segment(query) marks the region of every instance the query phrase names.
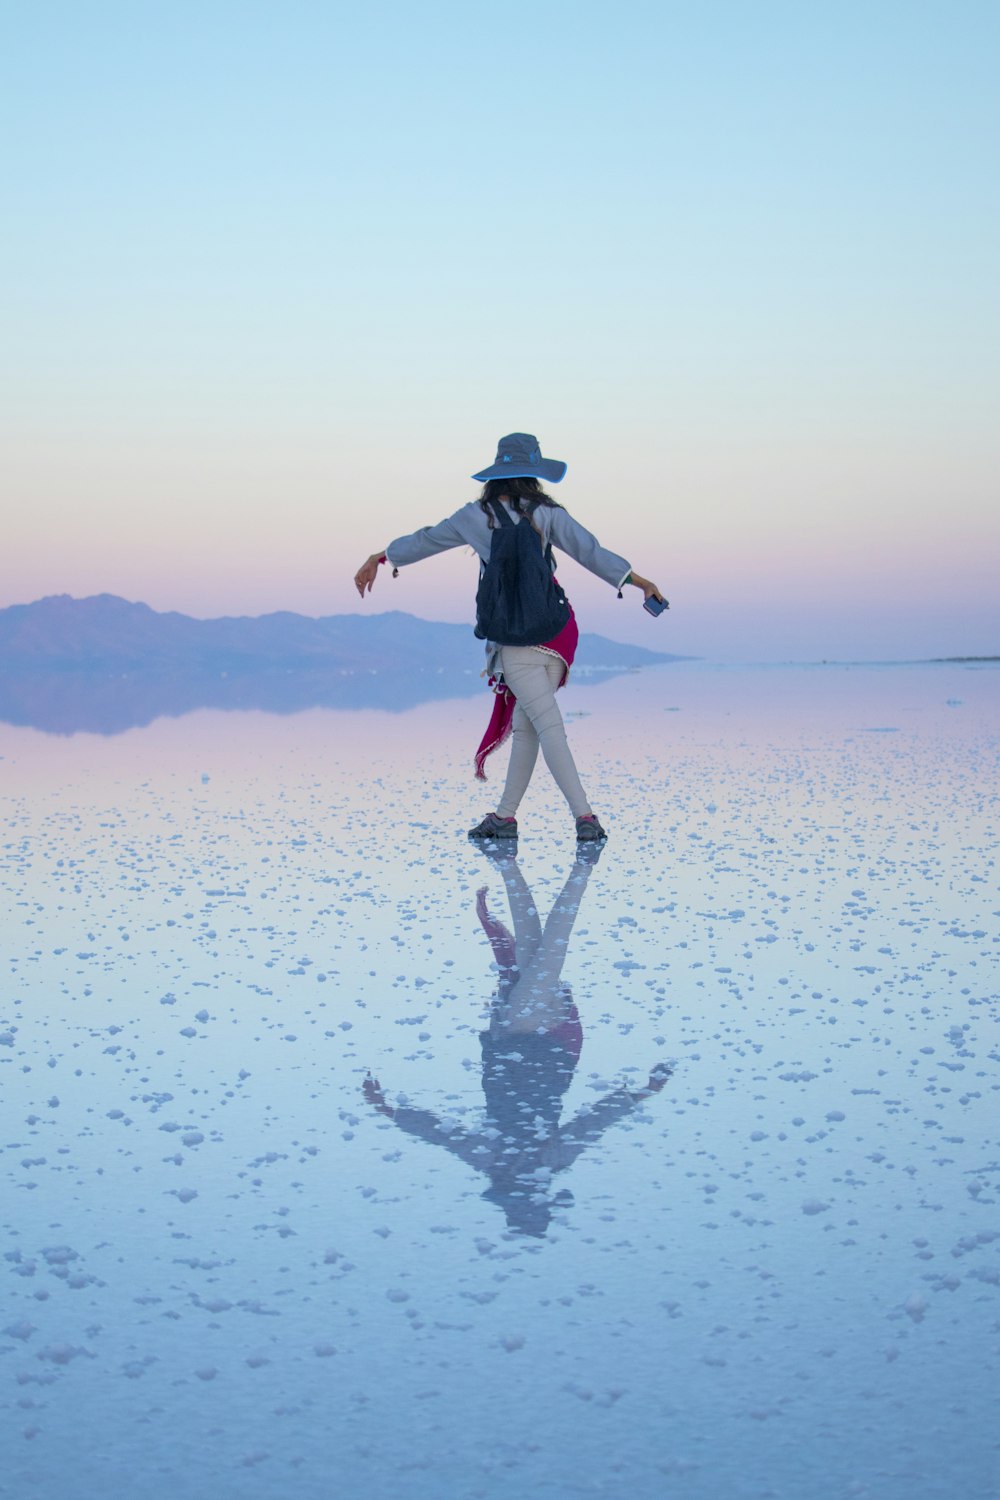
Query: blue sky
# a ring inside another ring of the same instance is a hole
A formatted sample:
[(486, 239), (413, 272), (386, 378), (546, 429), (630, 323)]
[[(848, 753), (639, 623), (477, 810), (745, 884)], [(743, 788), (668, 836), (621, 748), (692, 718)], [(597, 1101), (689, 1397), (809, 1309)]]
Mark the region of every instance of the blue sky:
[[(348, 577), (367, 551), (475, 496), (468, 475), (489, 460), (501, 432), (526, 428), (571, 466), (559, 498), (672, 596), (672, 647), (713, 655), (894, 655), (999, 650), (997, 461), (999, 10), (994, 4), (516, 5), (498, 11), (454, 5), (40, 4), (4, 12), (0, 99), (10, 231), (4, 238), (4, 489), (11, 496), (12, 544), (0, 565), (0, 605), (52, 592), (111, 591), (195, 613), (354, 609)], [(456, 556), (413, 571), (369, 600), (443, 618), (467, 618), (475, 570)], [(595, 627), (647, 641), (649, 621), (576, 575), (570, 591)]]

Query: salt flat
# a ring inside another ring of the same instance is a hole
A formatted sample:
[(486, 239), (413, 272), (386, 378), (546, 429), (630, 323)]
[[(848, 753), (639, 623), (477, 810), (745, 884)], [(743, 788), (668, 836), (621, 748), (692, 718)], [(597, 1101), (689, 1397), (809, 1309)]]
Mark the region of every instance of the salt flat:
[(119, 1493), (235, 1497), (723, 1496), (906, 1499), (1000, 1494), (996, 1410), (1000, 1252), (997, 791), (1000, 708), (997, 668), (954, 665), (732, 669), (690, 663), (649, 670), (562, 695), (584, 780), (612, 838), (596, 865), (578, 863), (570, 823), (541, 771), (525, 799), (517, 861), (488, 859), (463, 833), (491, 804), (469, 770), (488, 702), (442, 702), (404, 712), (198, 713), (107, 738), (0, 727), (5, 953), (0, 1021), (2, 1236), (0, 1395), (5, 1439), (0, 1494), (41, 1499)]

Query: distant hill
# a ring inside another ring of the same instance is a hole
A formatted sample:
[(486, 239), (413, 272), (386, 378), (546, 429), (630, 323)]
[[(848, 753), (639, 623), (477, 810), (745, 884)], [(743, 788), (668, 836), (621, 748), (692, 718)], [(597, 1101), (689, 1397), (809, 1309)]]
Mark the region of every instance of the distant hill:
[[(252, 670), (277, 665), (349, 671), (436, 671), (454, 666), (481, 669), (482, 647), (468, 626), (428, 621), (399, 611), (311, 618), (290, 612), (201, 620), (175, 612), (162, 613), (107, 593), (82, 599), (59, 595), (0, 610), (0, 671), (106, 668), (156, 670), (210, 666), (228, 670)], [(582, 669), (616, 670), (679, 659), (650, 649), (616, 643), (599, 636), (583, 634), (577, 661)]]
[[(427, 621), (398, 611), (312, 618), (289, 612), (202, 620), (104, 594), (79, 600), (65, 594), (0, 610), (0, 720), (67, 734), (78, 730), (111, 733), (203, 707), (258, 709), (286, 713), (312, 707), (404, 709), (422, 701), (482, 692), (483, 648), (468, 626)], [(584, 633), (573, 674), (581, 682), (682, 658)]]

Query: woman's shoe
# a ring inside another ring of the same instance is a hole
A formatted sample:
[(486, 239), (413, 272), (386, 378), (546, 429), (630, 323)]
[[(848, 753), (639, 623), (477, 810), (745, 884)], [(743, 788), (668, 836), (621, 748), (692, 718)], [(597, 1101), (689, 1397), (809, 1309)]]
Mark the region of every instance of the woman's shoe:
[(518, 831), (516, 818), (503, 818), (491, 812), (477, 825), (468, 831), (468, 838), (480, 840), (517, 839)]
[(576, 819), (577, 843), (603, 841), (607, 840), (607, 834), (596, 815), (592, 814), (582, 816)]

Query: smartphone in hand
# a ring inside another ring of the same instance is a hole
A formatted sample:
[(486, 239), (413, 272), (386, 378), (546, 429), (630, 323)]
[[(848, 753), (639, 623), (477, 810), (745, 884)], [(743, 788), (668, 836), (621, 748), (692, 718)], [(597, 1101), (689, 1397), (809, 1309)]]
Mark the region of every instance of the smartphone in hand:
[(652, 596), (644, 601), (643, 608), (654, 617), (658, 616), (665, 610), (669, 609), (669, 603), (665, 600), (661, 601), (654, 596)]

